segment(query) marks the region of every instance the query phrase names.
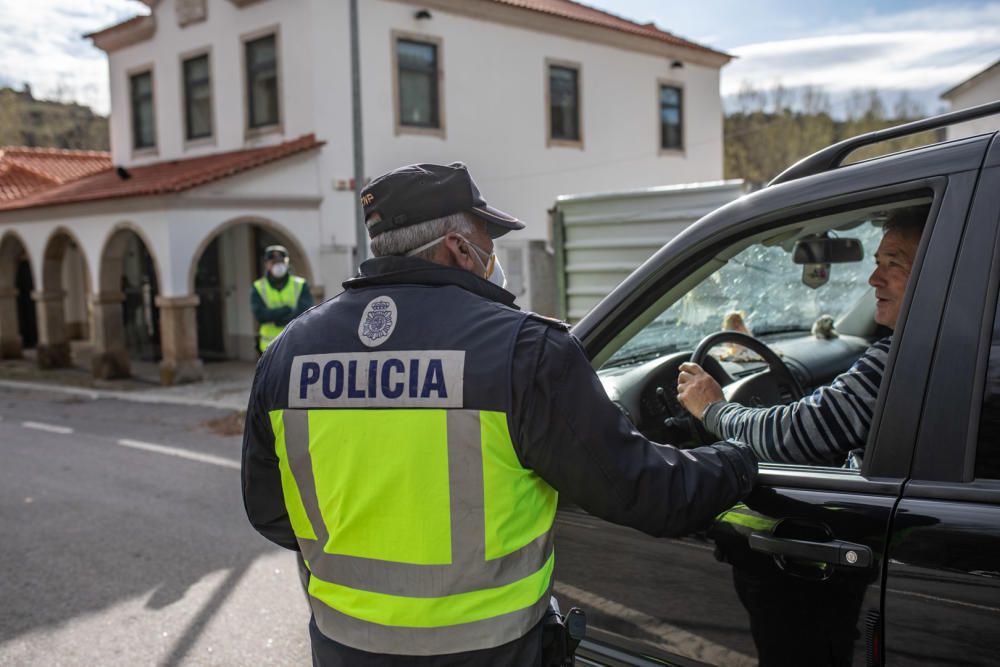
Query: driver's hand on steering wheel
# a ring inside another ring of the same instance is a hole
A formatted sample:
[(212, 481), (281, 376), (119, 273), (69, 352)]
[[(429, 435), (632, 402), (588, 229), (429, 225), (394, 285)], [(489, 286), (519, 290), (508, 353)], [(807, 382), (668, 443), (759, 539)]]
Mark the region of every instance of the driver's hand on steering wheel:
[(678, 399), (685, 409), (698, 419), (702, 420), (709, 405), (713, 403), (724, 399), (722, 389), (718, 382), (701, 367), (693, 363), (684, 363), (679, 366), (680, 372), (678, 376), (677, 393)]

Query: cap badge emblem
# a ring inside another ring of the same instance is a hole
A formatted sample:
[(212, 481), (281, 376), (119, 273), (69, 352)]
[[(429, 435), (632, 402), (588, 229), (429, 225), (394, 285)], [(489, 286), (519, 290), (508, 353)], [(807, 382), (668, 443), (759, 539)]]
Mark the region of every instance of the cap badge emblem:
[(358, 334), (362, 343), (368, 347), (376, 347), (386, 342), (394, 330), (398, 319), (396, 304), (389, 296), (380, 296), (369, 302), (362, 315), (358, 329)]

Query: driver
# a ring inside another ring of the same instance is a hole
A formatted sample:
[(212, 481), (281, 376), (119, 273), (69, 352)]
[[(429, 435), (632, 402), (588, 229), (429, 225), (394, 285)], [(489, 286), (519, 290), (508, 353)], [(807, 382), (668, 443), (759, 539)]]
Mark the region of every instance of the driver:
[[(844, 373), (836, 377), (829, 385), (820, 387), (810, 395), (790, 404), (763, 408), (753, 408), (726, 401), (719, 383), (696, 363), (681, 364), (678, 379), (678, 399), (686, 410), (703, 422), (706, 429), (720, 438), (737, 440), (749, 444), (760, 459), (773, 462), (824, 465), (841, 465), (851, 450), (863, 448), (867, 439), (879, 387), (885, 368), (891, 341), (891, 335), (876, 342)], [(894, 330), (921, 236), (927, 208), (900, 209), (885, 223), (883, 237), (875, 255), (876, 267), (868, 281), (875, 290), (876, 303), (875, 322)]]

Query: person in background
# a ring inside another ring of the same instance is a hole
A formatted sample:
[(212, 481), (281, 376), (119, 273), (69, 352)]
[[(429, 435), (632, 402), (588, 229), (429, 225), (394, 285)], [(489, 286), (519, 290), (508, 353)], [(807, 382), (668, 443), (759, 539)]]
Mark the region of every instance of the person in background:
[(289, 270), (289, 257), (287, 249), (280, 245), (267, 246), (264, 252), (265, 266), (265, 275), (254, 282), (251, 294), (251, 310), (259, 326), (258, 352), (263, 353), (289, 322), (314, 305), (307, 281), (303, 278), (291, 274)]

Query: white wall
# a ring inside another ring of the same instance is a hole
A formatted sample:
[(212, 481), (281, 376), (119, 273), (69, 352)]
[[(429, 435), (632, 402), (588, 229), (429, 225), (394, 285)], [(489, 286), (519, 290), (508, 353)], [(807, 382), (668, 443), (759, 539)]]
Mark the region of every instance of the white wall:
[[(1000, 100), (1000, 66), (993, 69), (964, 89), (950, 97), (951, 109), (956, 110), (967, 108), (981, 104)], [(947, 128), (947, 136), (949, 140), (997, 131), (1000, 127), (1000, 115), (994, 115), (955, 125)]]
[[(254, 3), (242, 9), (225, 0), (208, 0), (208, 20), (182, 27), (178, 27), (173, 0), (164, 0), (156, 6), (157, 28), (152, 39), (109, 53), (111, 105), (111, 149), (114, 163), (131, 165), (192, 156), (277, 142), (314, 131), (314, 107), (310, 102), (313, 49), (311, 40), (301, 38), (310, 32), (308, 0), (285, 0)], [(280, 110), (283, 134), (271, 134), (248, 140), (245, 131), (245, 117), (242, 36), (274, 26), (279, 27), (278, 66), (282, 98)], [(214, 140), (185, 147), (181, 62), (186, 54), (210, 48)], [(154, 96), (156, 123), (156, 151), (133, 156), (128, 75), (151, 64), (153, 68)]]
[[(488, 202), (523, 219), (528, 226), (520, 238), (546, 239), (548, 232), (547, 212), (560, 194), (614, 190), (722, 178), (722, 116), (717, 69), (687, 64), (681, 69), (671, 69), (669, 59), (435, 11), (429, 20), (414, 19), (415, 6), (382, 0), (362, 3), (362, 47), (366, 169), (372, 177), (406, 163), (465, 161)], [(392, 75), (392, 34), (392, 29), (441, 39), (445, 138), (394, 134)], [(580, 63), (583, 148), (546, 147), (546, 118), (547, 58)], [(687, 151), (684, 156), (659, 156), (658, 82), (661, 78), (674, 80), (684, 86)]]
[[(466, 162), (488, 202), (525, 220), (528, 229), (500, 241), (508, 252), (521, 253), (529, 240), (548, 239), (548, 212), (558, 195), (619, 190), (685, 182), (719, 180), (722, 176), (722, 118), (718, 69), (686, 62), (681, 69), (670, 68), (673, 59), (433, 10), (431, 19), (415, 20), (416, 5), (386, 0), (364, 0), (360, 4), (365, 173), (370, 178), (410, 162)], [(319, 201), (319, 229), (307, 241), (318, 251), (318, 281), (329, 286), (328, 295), (353, 271), (352, 247), (356, 244), (354, 192), (335, 189), (335, 183), (353, 178), (350, 60), (347, 0), (267, 0), (239, 9), (227, 0), (209, 0), (207, 21), (179, 28), (173, 0), (163, 0), (156, 6), (157, 30), (153, 39), (111, 53), (112, 151), (115, 164), (141, 164), (289, 140), (312, 131), (324, 142), (313, 179)], [(441, 39), (444, 137), (396, 134), (393, 104), (393, 30)], [(246, 138), (241, 35), (278, 25), (282, 132), (251, 139)], [(547, 58), (580, 64), (583, 148), (546, 146)], [(210, 145), (184, 146), (180, 58), (210, 46), (215, 136)], [(158, 148), (155, 155), (132, 155), (127, 73), (153, 63)], [(679, 154), (659, 154), (658, 84), (661, 78), (684, 87), (685, 150)]]

